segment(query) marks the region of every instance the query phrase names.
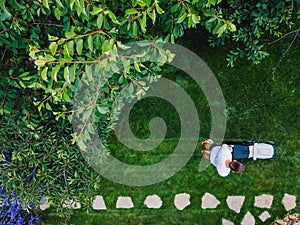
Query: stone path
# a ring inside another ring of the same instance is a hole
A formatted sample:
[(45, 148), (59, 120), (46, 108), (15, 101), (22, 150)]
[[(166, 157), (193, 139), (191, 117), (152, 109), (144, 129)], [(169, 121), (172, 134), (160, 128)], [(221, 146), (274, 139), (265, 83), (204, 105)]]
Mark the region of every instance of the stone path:
[(116, 204), (116, 208), (118, 208), (129, 209), (134, 207), (134, 205), (132, 201), (131, 197), (125, 197), (121, 196), (119, 197), (118, 198)]
[(245, 196), (228, 196), (226, 200), (227, 204), (229, 208), (237, 213), (240, 213), (240, 211), (243, 205), (245, 198)]
[(220, 203), (220, 202), (216, 197), (209, 193), (205, 193), (203, 197), (202, 198), (202, 209), (212, 209), (217, 208), (217, 207)]
[(104, 210), (108, 209), (106, 207), (106, 205), (104, 201), (103, 196), (97, 195), (94, 200), (93, 203), (92, 207), (93, 207), (94, 210)]
[(157, 209), (161, 207), (162, 206), (162, 202), (161, 198), (157, 195), (150, 195), (152, 196), (147, 196), (144, 202), (144, 203), (147, 207), (148, 208), (152, 208)]
[(272, 217), (271, 216), (268, 211), (264, 211), (264, 212), (260, 214), (259, 219), (263, 222), (264, 222), (268, 219)]
[[(227, 196), (226, 201), (227, 207), (236, 213), (240, 213), (246, 198), (245, 196)], [(214, 209), (218, 207), (221, 203), (215, 196), (210, 193), (205, 193), (202, 197), (201, 209), (205, 210)], [(254, 207), (260, 208), (271, 209), (273, 202), (273, 196), (268, 194), (263, 194), (259, 196), (255, 196), (254, 203)], [(180, 193), (175, 195), (174, 200), (174, 206), (179, 210), (183, 210), (191, 204), (190, 199), (190, 195), (186, 193)], [(152, 209), (157, 209), (161, 208), (163, 204), (163, 201), (158, 195), (154, 194), (152, 195), (148, 195), (145, 199), (144, 204), (147, 208)], [(134, 208), (134, 203), (130, 196), (119, 196), (116, 202), (115, 209), (130, 209)], [(296, 196), (285, 193), (281, 202), (287, 212), (297, 207), (296, 200)], [(92, 206), (94, 210), (107, 210), (105, 199), (100, 195), (96, 195)], [(241, 222), (241, 225), (255, 225), (255, 217), (248, 211), (244, 216)], [(81, 208), (81, 203), (75, 200), (70, 201), (66, 201), (63, 206), (67, 208), (77, 209)], [(267, 221), (271, 216), (268, 211), (263, 211), (258, 217), (259, 220), (263, 222)], [(47, 199), (43, 197), (41, 200), (40, 209), (45, 210), (51, 206)], [(234, 225), (234, 223), (226, 218), (222, 218), (222, 225)]]
[(183, 194), (178, 194), (175, 196), (174, 203), (175, 207), (179, 210), (183, 210), (184, 209), (191, 204), (190, 199), (190, 195), (185, 193), (181, 193)]
[(272, 205), (273, 200), (273, 196), (272, 195), (268, 195), (264, 194), (260, 196), (256, 196), (255, 199), (255, 201), (254, 206), (260, 208), (268, 208), (270, 209)]

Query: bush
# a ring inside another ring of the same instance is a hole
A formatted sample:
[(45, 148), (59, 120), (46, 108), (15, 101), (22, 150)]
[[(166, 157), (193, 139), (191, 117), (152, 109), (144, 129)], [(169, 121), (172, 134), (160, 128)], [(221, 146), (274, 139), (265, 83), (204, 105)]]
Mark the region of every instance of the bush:
[(12, 195), (6, 194), (2, 188), (0, 186), (0, 206), (1, 204), (0, 213), (0, 225), (32, 225), (36, 224), (39, 220), (39, 217), (31, 212), (34, 207), (34, 204), (28, 204), (23, 207), (20, 203), (17, 196), (13, 193)]

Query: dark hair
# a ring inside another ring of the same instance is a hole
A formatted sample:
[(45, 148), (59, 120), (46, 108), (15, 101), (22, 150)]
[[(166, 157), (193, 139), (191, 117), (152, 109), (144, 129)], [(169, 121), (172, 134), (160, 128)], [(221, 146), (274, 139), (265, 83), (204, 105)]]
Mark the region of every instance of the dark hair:
[(236, 172), (241, 173), (243, 172), (245, 168), (243, 164), (239, 162), (235, 161), (231, 161), (233, 162), (230, 162), (229, 167), (232, 171)]

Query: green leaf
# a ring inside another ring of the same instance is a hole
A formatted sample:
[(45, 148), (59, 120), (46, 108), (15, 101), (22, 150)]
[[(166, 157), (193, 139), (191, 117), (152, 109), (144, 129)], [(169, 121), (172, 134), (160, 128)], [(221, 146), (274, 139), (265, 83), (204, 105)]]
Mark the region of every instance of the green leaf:
[[(92, 124), (93, 123), (88, 123), (87, 128), (88, 132), (91, 134), (95, 134), (95, 130)], [(76, 176), (75, 175), (75, 177), (76, 177)]]
[(215, 17), (216, 19), (216, 11), (212, 9), (207, 9), (209, 10), (204, 10), (203, 14), (207, 17)]
[(122, 44), (120, 41), (117, 41), (117, 45), (120, 49), (125, 50), (130, 49), (130, 47)]
[(138, 2), (138, 0), (131, 0), (132, 7), (136, 7), (136, 6)]
[(77, 66), (73, 64), (70, 68), (69, 66), (69, 72), (70, 76), (69, 74), (70, 79), (70, 83), (71, 81), (73, 83), (75, 80), (76, 67)]
[(97, 26), (100, 30), (103, 24), (103, 14), (100, 14), (97, 19), (96, 24), (97, 22)]
[(235, 32), (236, 30), (236, 26), (232, 23), (229, 24), (230, 30), (231, 32)]
[(44, 106), (44, 105), (43, 101), (42, 103), (38, 105), (38, 111), (42, 111), (41, 110)]
[(128, 74), (130, 70), (130, 61), (125, 59), (124, 60), (123, 62), (124, 74)]
[(192, 25), (193, 27), (193, 23), (194, 24), (191, 16), (189, 16), (188, 19), (188, 27), (189, 29)]
[(177, 23), (182, 23), (185, 19), (187, 17), (187, 13), (183, 12), (179, 17), (177, 21)]
[(219, 29), (222, 25), (223, 24), (219, 21), (218, 21), (216, 26), (214, 28), (212, 32), (213, 34), (217, 34), (217, 33)]
[(46, 109), (50, 110), (51, 112), (52, 110), (52, 109), (49, 103), (47, 101), (46, 105)]
[(207, 1), (206, 7), (210, 7), (212, 4), (213, 6), (216, 5), (216, 0), (208, 0), (208, 3)]
[(126, 16), (127, 15), (137, 14), (138, 12), (139, 11), (134, 8), (129, 8), (131, 9), (127, 9), (125, 12)]
[(106, 30), (112, 29), (111, 28), (106, 16), (104, 14), (103, 21), (103, 25)]
[(164, 12), (157, 3), (156, 5), (155, 3), (155, 7), (158, 14), (160, 14), (164, 13)]
[(49, 46), (50, 51), (52, 55), (55, 55), (58, 45), (56, 42), (52, 42)]
[(48, 62), (51, 62), (56, 60), (56, 58), (55, 58), (51, 55), (50, 54), (46, 54), (44, 60)]
[(133, 83), (130, 83), (128, 90), (131, 95), (134, 91), (134, 88)]
[(56, 83), (57, 81), (57, 76), (60, 69), (60, 65), (57, 65), (52, 69), (51, 74), (51, 79), (55, 81)]
[(70, 75), (69, 66), (65, 66), (64, 71), (64, 77), (65, 81), (69, 84), (71, 83), (70, 80)]
[(151, 13), (151, 11), (147, 11), (148, 16), (151, 18), (153, 26), (155, 24), (156, 20), (156, 13), (154, 9)]
[(65, 90), (62, 97), (64, 101), (68, 102), (72, 102), (72, 101), (68, 94), (67, 95), (67, 90), (69, 89), (65, 89)]
[(21, 78), (27, 77), (28, 74), (30, 74), (30, 72), (24, 72), (18, 76)]
[(109, 10), (108, 13), (109, 18), (111, 19), (113, 23), (118, 24), (120, 24), (117, 19), (115, 15), (112, 11)]
[(135, 38), (138, 34), (138, 26), (136, 21), (134, 21), (133, 24), (133, 36), (135, 36)]
[(47, 8), (47, 9), (51, 9), (49, 7), (48, 0), (42, 0), (42, 2), (43, 6)]
[(173, 32), (171, 35), (171, 43), (175, 44), (173, 43), (175, 43), (175, 38)]
[(134, 63), (134, 67), (137, 72), (141, 72), (139, 66), (138, 62), (135, 60)]
[(57, 20), (60, 20), (61, 17), (65, 15), (64, 14), (59, 8), (54, 8), (54, 15)]
[(2, 0), (0, 3), (0, 10), (1, 8), (4, 14), (5, 14), (5, 18), (11, 18), (11, 13), (6, 9), (5, 4), (5, 0)]
[(48, 34), (48, 40), (51, 41), (55, 41), (59, 39), (58, 37), (52, 36)]
[(192, 14), (192, 19), (194, 23), (194, 24), (198, 24), (200, 21), (200, 16), (198, 16), (194, 14)]
[(171, 8), (171, 12), (174, 13), (180, 10), (182, 5), (181, 4), (179, 1), (178, 3), (172, 6)]
[(89, 47), (90, 51), (93, 51), (93, 37), (92, 36), (88, 36), (87, 40), (88, 44), (88, 49)]
[(109, 106), (97, 106), (97, 110), (102, 114), (105, 114), (111, 111), (109, 109), (108, 107)]
[(68, 41), (64, 46), (64, 51), (65, 55), (69, 56), (69, 57), (74, 55), (74, 41), (72, 40), (73, 41)]
[(139, 20), (141, 28), (143, 33), (146, 33), (147, 29), (146, 31), (147, 19), (146, 13), (143, 13), (143, 15), (141, 19)]
[(147, 4), (142, 0), (137, 0), (137, 4), (142, 7), (145, 7)]
[(38, 65), (36, 66), (41, 67), (45, 66), (46, 62), (45, 60), (36, 60), (34, 61), (35, 65)]
[(76, 51), (78, 55), (81, 55), (82, 54), (83, 44), (83, 40), (79, 38), (77, 39), (75, 39), (76, 47)]
[(57, 43), (60, 45), (65, 43), (66, 39), (64, 38), (60, 38), (62, 39), (59, 39)]
[(20, 86), (25, 89), (26, 87), (26, 85), (21, 81), (19, 81)]
[(91, 15), (95, 15), (100, 13), (104, 10), (102, 8), (96, 7), (97, 8), (93, 8), (93, 9), (90, 13)]
[(111, 43), (110, 40), (105, 40), (103, 44), (102, 45), (102, 53), (104, 54), (106, 52), (110, 51), (111, 47)]
[(228, 25), (224, 24), (217, 30), (218, 37), (220, 37), (226, 30), (227, 26)]
[(73, 29), (69, 31), (65, 32), (66, 39), (67, 38), (71, 38), (77, 35), (76, 34), (74, 31), (74, 27), (72, 27)]
[(41, 78), (46, 81), (47, 81), (47, 77), (48, 67), (46, 67), (42, 70), (41, 74)]

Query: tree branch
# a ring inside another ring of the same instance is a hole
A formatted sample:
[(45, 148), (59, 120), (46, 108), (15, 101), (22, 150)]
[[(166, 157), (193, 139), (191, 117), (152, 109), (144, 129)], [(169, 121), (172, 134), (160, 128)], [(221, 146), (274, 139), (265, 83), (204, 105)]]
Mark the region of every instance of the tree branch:
[(275, 76), (275, 73), (280, 64), (283, 60), (290, 49), (294, 43), (300, 31), (300, 28), (297, 29), (297, 30), (292, 33), (296, 33), (295, 32), (297, 33), (295, 34), (293, 39), (286, 50), (284, 52), (282, 56), (278, 62), (275, 68), (274, 67), (272, 74), (274, 80)]
[(285, 34), (279, 38), (274, 41), (271, 42), (266, 45), (270, 45), (279, 41), (291, 34), (296, 33), (298, 33), (296, 35), (296, 37), (300, 30), (300, 26), (299, 28), (295, 30)]
[(35, 22), (31, 24), (33, 25), (37, 25), (50, 26), (63, 27), (63, 25), (59, 24), (46, 23), (42, 23), (38, 22), (39, 23)]

